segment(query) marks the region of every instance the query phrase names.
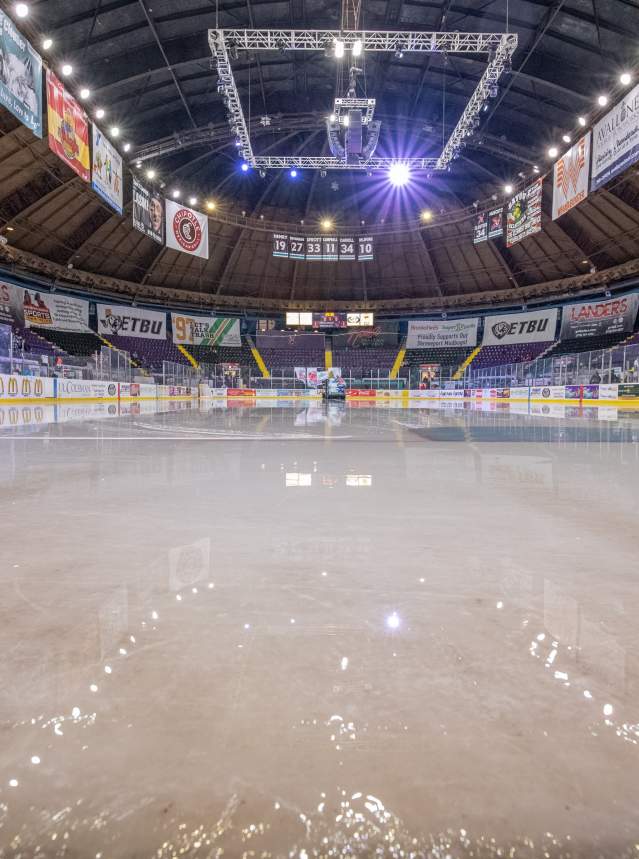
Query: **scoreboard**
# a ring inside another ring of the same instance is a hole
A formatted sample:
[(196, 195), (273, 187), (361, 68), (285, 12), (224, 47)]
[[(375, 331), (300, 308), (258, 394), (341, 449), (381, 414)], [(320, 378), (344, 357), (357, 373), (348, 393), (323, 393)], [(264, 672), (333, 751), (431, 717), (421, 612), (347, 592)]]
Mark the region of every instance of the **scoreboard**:
[(356, 312), (327, 312), (321, 313), (299, 312), (286, 312), (286, 326), (301, 326), (319, 329), (335, 328), (342, 329), (353, 327), (371, 327), (374, 323), (374, 314), (368, 312), (364, 313)]
[(374, 257), (374, 242), (372, 236), (296, 236), (285, 234), (273, 234), (273, 257), (296, 260), (317, 261), (372, 261)]

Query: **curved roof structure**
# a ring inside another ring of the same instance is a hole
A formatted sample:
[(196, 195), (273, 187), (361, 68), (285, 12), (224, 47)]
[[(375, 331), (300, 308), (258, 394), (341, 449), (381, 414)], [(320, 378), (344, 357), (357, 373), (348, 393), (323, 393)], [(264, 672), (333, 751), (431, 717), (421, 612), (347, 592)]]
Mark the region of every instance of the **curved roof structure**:
[[(3, 260), (84, 286), (149, 299), (181, 299), (204, 306), (273, 309), (289, 306), (366, 305), (383, 310), (468, 306), (576, 291), (614, 281), (639, 271), (639, 177), (630, 169), (557, 221), (550, 220), (551, 183), (544, 183), (542, 231), (507, 250), (502, 242), (472, 243), (473, 207), (504, 200), (504, 183), (522, 184), (551, 167), (545, 151), (565, 134), (576, 137), (580, 114), (590, 123), (605, 110), (597, 105), (597, 95), (620, 96), (619, 72), (634, 69), (639, 6), (630, 0), (488, 0), (368, 0), (361, 8), (359, 26), (367, 30), (516, 32), (519, 40), (511, 74), (503, 78), (473, 137), (447, 173), (417, 174), (401, 193), (388, 187), (385, 177), (352, 172), (302, 172), (294, 182), (284, 171), (242, 174), (216, 81), (208, 39), (209, 28), (340, 28), (342, 12), (338, 3), (271, 0), (33, 0), (24, 32), (39, 47), (44, 34), (54, 41), (44, 60), (57, 69), (64, 62), (72, 62), (71, 92), (90, 87), (89, 113), (105, 109), (104, 128), (116, 123), (132, 146), (131, 171), (153, 168), (165, 187), (217, 203), (209, 223), (211, 256), (206, 262), (161, 247), (131, 228), (129, 180), (125, 182), (125, 216), (117, 215), (40, 140), (0, 108), (0, 228), (10, 243), (0, 249)], [(485, 68), (485, 58), (470, 55), (370, 53), (364, 56), (362, 82), (366, 95), (377, 99), (376, 117), (383, 120), (379, 151), (398, 156), (437, 154), (461, 114)], [(336, 93), (336, 61), (320, 52), (242, 52), (232, 64), (255, 151), (262, 153), (327, 154), (325, 119)], [(375, 235), (375, 260), (367, 263), (303, 263), (272, 258), (272, 231), (313, 230), (325, 216), (347, 232), (363, 230)], [(428, 223), (418, 221), (424, 207), (434, 215)]]

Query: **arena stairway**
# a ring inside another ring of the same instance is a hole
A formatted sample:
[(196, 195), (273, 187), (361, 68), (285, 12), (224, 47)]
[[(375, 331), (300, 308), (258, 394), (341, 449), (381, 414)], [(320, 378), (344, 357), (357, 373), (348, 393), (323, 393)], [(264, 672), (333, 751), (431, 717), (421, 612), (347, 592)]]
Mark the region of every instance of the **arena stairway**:
[(405, 359), (406, 351), (405, 340), (400, 348), (396, 357), (394, 363), (390, 372), (390, 379), (396, 379), (398, 375), (400, 369)]
[(185, 357), (192, 366), (197, 370), (199, 370), (200, 366), (196, 360), (186, 348), (186, 347), (180, 344), (177, 344), (177, 348)]
[(258, 349), (253, 340), (247, 333), (245, 337), (246, 342), (250, 349), (254, 359), (262, 375), (262, 378), (266, 379), (270, 378), (270, 373), (266, 366), (261, 354)]

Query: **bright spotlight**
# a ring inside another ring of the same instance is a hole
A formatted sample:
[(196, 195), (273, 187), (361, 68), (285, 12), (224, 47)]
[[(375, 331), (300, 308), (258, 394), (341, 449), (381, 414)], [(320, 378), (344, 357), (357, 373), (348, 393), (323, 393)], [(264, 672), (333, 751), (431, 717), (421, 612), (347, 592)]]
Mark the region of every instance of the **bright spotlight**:
[(321, 223), (322, 229), (326, 230), (330, 230), (333, 225), (333, 223), (330, 219), (326, 218), (321, 221)]
[(112, 126), (110, 130), (110, 135), (115, 138), (119, 137), (120, 133), (120, 128), (116, 126)]
[(600, 95), (597, 100), (598, 103), (601, 107), (605, 107), (608, 103), (608, 96), (604, 95)]
[(91, 93), (90, 89), (86, 87), (85, 87), (80, 90), (80, 97), (82, 100), (86, 100), (90, 97)]
[(176, 189), (174, 189), (171, 193), (172, 198), (175, 199), (179, 199), (181, 194), (180, 190)]
[(206, 203), (206, 207), (208, 211), (214, 211), (216, 208), (216, 203), (213, 201), (207, 201)]
[(189, 199), (189, 204), (190, 206), (194, 206), (197, 205), (198, 200), (197, 197), (193, 196), (192, 195)]
[(534, 164), (533, 169), (533, 173), (535, 174), (539, 174), (540, 170), (538, 166)]
[(558, 148), (555, 146), (553, 146), (548, 149), (548, 153), (547, 153), (549, 158), (556, 158), (558, 154)]
[(332, 113), (331, 113), (329, 117), (330, 122), (333, 123), (337, 120), (337, 118), (336, 114)]
[(26, 18), (29, 14), (29, 6), (25, 3), (17, 3), (15, 6), (15, 13), (17, 17), (22, 18)]
[(357, 57), (362, 54), (363, 47), (361, 39), (357, 39), (353, 44), (352, 52), (353, 56)]
[(587, 123), (587, 119), (583, 116), (579, 116), (578, 119), (578, 123), (581, 127), (585, 127)]
[(410, 178), (410, 170), (407, 164), (401, 163), (393, 163), (389, 170), (389, 181), (395, 186), (400, 187), (406, 185)]
[(73, 74), (73, 67), (71, 64), (67, 63), (62, 66), (61, 71), (63, 76), (67, 77)]
[(128, 153), (131, 149), (131, 144), (127, 142), (126, 144), (125, 142), (123, 149), (125, 153)]
[(632, 77), (630, 73), (626, 72), (625, 72), (621, 74), (619, 79), (621, 84), (625, 86), (629, 85), (632, 81)]
[(431, 211), (429, 210), (423, 210), (420, 216), (422, 221), (427, 222), (431, 221), (433, 216)]
[(566, 134), (565, 133), (562, 137), (563, 142), (568, 143), (572, 142), (571, 141), (570, 135)]
[(53, 45), (53, 40), (48, 37), (43, 39), (42, 44), (42, 49), (46, 51), (50, 50)]
[(153, 169), (148, 169), (146, 173), (147, 178), (151, 180), (155, 178), (157, 172)]
[(399, 629), (401, 622), (401, 620), (397, 612), (394, 612), (386, 617), (386, 625), (391, 629)]
[(105, 114), (105, 110), (99, 107), (96, 111), (95, 115), (97, 119), (101, 119), (104, 118)]
[(298, 172), (297, 169), (293, 168), (292, 168), (289, 173), (289, 174), (291, 178), (295, 178), (298, 176)]
[(504, 186), (504, 193), (509, 194), (513, 193), (513, 185), (509, 183)]
[(343, 117), (343, 124), (345, 127), (349, 127), (350, 119), (348, 114), (345, 114)]
[(247, 162), (242, 162), (241, 167), (242, 172), (246, 173), (249, 169), (249, 166)]
[(334, 39), (334, 55), (336, 59), (340, 59), (344, 57), (345, 50), (345, 46), (343, 41), (339, 39)]

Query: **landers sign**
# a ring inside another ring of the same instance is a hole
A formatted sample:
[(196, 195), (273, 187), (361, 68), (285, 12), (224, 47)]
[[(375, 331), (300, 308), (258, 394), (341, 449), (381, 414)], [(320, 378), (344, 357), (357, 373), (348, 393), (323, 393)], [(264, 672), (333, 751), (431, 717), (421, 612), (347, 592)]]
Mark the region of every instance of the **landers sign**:
[(584, 337), (597, 336), (627, 332), (632, 332), (639, 305), (639, 294), (634, 293), (627, 295), (603, 301), (597, 301), (575, 304), (564, 307), (562, 316), (561, 339), (576, 339)]

